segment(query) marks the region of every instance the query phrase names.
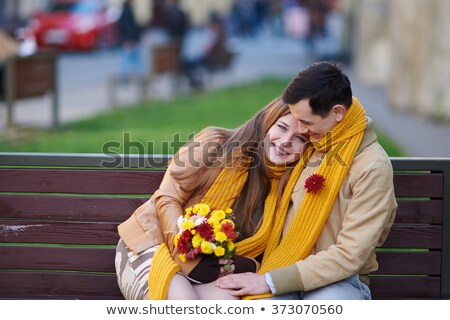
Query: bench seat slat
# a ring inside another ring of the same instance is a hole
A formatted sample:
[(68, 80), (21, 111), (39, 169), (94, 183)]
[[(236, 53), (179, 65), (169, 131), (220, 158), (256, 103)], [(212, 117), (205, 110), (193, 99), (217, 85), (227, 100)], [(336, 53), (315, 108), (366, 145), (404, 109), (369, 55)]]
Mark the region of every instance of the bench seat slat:
[(113, 245), (117, 244), (119, 237), (117, 231), (117, 223), (67, 222), (35, 221), (30, 221), (26, 220), (18, 221), (4, 220), (0, 225), (0, 242), (16, 243), (39, 243), (62, 244), (84, 244), (107, 245)]
[(115, 249), (107, 248), (84, 248), (62, 247), (47, 247), (25, 246), (0, 246), (0, 269), (27, 269), (77, 271), (94, 272), (108, 272), (115, 273), (115, 267), (113, 262), (115, 258)]
[(120, 291), (117, 285), (116, 275), (104, 274), (88, 274), (74, 273), (52, 272), (40, 272), (36, 273), (30, 272), (0, 271), (0, 277), (2, 285), (0, 287), (0, 297), (8, 299), (123, 299)]
[(2, 218), (15, 219), (39, 219), (93, 221), (110, 221), (121, 222), (130, 217), (134, 210), (149, 198), (128, 198), (122, 197), (118, 198), (67, 196), (27, 195), (0, 195), (0, 215)]
[(0, 169), (0, 192), (26, 192), (67, 193), (96, 194), (149, 194), (154, 193), (159, 186), (165, 171), (152, 171), (148, 170), (144, 171), (130, 170), (92, 170), (54, 169)]
[(387, 251), (377, 251), (377, 260), (379, 264), (379, 268), (375, 274), (387, 274), (392, 275), (392, 274), (415, 275), (441, 275), (441, 251), (417, 252), (409, 252)]
[(372, 293), (372, 299), (381, 300), (415, 299), (425, 300), (426, 299), (440, 299), (440, 277), (420, 277), (406, 276), (402, 277), (386, 276), (370, 276), (370, 286)]
[(443, 195), (443, 184), (444, 178), (443, 174), (439, 173), (428, 173), (424, 174), (418, 173), (396, 173), (394, 176), (394, 183), (395, 193), (397, 197), (405, 196), (406, 197), (430, 197), (441, 198)]

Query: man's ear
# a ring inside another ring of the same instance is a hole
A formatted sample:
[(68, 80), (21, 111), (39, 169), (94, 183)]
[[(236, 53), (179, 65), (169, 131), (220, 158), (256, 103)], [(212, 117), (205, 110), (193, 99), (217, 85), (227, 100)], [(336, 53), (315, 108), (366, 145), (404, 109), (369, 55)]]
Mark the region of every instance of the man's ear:
[(336, 121), (339, 122), (343, 119), (347, 111), (347, 110), (344, 105), (338, 104), (334, 106), (331, 111), (332, 115), (334, 116)]

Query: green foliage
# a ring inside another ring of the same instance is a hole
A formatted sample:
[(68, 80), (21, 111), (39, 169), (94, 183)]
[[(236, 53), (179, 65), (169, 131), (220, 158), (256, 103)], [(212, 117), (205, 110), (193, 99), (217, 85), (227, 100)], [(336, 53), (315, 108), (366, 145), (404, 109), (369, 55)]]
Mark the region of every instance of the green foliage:
[[(49, 152), (94, 153), (110, 152), (121, 153), (165, 153), (172, 154), (193, 134), (207, 126), (238, 127), (279, 94), (289, 80), (269, 79), (260, 82), (178, 97), (170, 101), (149, 101), (131, 106), (123, 106), (86, 120), (76, 121), (57, 130), (34, 130), (22, 131), (20, 135), (15, 137), (0, 137), (0, 151), (7, 152)], [(403, 155), (402, 151), (391, 141), (383, 135), (380, 140), (390, 156), (399, 156)]]

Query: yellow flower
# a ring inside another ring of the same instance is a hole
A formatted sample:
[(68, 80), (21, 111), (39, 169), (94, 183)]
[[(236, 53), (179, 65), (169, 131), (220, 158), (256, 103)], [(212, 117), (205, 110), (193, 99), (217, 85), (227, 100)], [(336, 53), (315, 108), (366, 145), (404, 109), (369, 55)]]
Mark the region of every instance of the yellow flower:
[(176, 234), (174, 238), (174, 245), (177, 246), (178, 246), (178, 243), (180, 238), (180, 234)]
[(179, 261), (186, 262), (186, 258), (185, 254), (179, 254), (179, 258), (181, 260)]
[(208, 222), (214, 229), (219, 226), (220, 226), (220, 222), (215, 216), (211, 216), (208, 220)]
[(193, 221), (189, 220), (188, 221), (184, 221), (182, 224), (182, 229), (185, 230), (192, 230), (190, 229), (195, 228), (195, 223)]
[(232, 209), (230, 208), (228, 208), (224, 211), (228, 214), (231, 214), (232, 213)]
[(226, 214), (225, 215), (225, 211), (221, 210), (216, 210), (212, 212), (212, 217), (216, 218), (216, 219), (220, 220), (224, 219)]
[(221, 232), (222, 226), (221, 228), (221, 224), (216, 224), (214, 227), (214, 234), (219, 233), (217, 232)]
[(192, 211), (194, 213), (198, 213), (200, 209), (201, 204), (195, 204)]
[(199, 208), (199, 212), (198, 213), (203, 216), (206, 216), (210, 211), (210, 207), (206, 204), (200, 204)]
[(204, 240), (205, 242), (205, 239), (200, 236), (197, 233), (192, 239), (192, 246), (195, 248), (199, 247)]
[(222, 232), (219, 232), (215, 234), (215, 236), (216, 240), (222, 242), (227, 240), (227, 238), (226, 234)]
[(229, 241), (228, 244), (227, 248), (230, 252), (231, 251), (235, 248), (235, 245), (233, 241)]
[(213, 248), (211, 243), (207, 241), (205, 241), (201, 243), (201, 249), (202, 253), (206, 254), (210, 254), (214, 252)]
[(214, 250), (215, 255), (218, 257), (220, 257), (224, 255), (225, 253), (225, 249), (223, 247), (219, 246)]
[(193, 209), (194, 208), (190, 207), (186, 209), (185, 210), (186, 215), (188, 215), (188, 216), (192, 213)]

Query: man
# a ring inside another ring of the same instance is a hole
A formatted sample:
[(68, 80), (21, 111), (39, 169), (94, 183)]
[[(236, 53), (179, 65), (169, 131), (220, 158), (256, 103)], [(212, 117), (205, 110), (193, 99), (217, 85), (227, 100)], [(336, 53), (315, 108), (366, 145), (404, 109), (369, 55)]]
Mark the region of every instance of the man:
[(235, 296), (273, 293), (277, 299), (370, 299), (368, 274), (377, 270), (378, 266), (374, 250), (384, 242), (394, 220), (397, 204), (394, 196), (392, 167), (389, 158), (377, 141), (371, 120), (365, 116), (364, 108), (352, 94), (350, 81), (335, 63), (321, 62), (312, 65), (295, 76), (285, 89), (282, 98), (288, 104), (292, 114), (298, 121), (299, 132), (309, 137), (313, 147), (300, 171), (298, 180), (290, 196), (291, 205), (287, 211), (279, 242), (273, 249), (269, 240), (259, 273), (231, 274), (218, 279), (216, 285), (225, 289), (231, 289)]

